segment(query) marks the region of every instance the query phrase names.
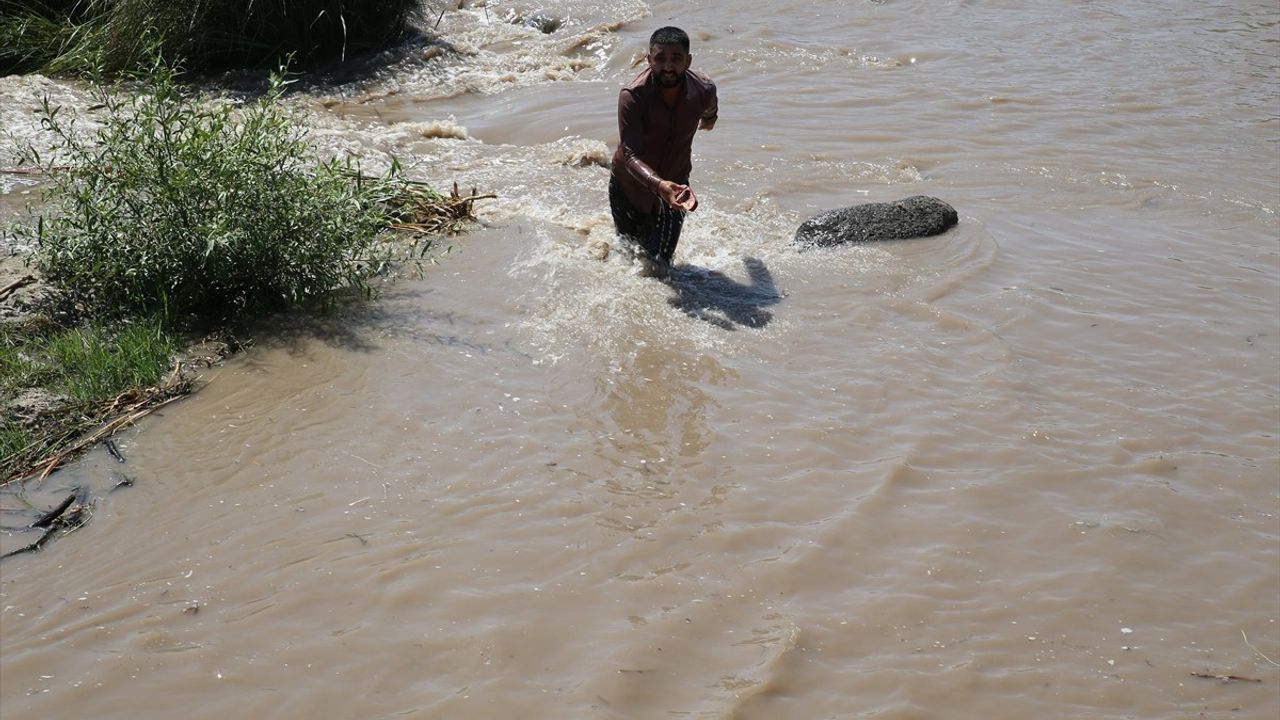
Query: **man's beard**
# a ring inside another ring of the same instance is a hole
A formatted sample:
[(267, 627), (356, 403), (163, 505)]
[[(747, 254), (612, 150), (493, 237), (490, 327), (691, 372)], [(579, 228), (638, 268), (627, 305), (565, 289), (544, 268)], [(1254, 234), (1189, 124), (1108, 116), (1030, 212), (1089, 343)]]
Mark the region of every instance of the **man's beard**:
[(684, 72), (679, 72), (669, 75), (662, 73), (655, 73), (655, 80), (660, 87), (668, 89), (680, 86), (684, 79)]

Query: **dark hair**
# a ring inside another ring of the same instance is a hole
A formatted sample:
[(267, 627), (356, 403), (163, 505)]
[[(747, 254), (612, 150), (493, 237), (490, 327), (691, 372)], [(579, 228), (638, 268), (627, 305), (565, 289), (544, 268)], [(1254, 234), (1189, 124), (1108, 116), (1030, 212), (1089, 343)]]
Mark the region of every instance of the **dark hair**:
[(651, 35), (649, 43), (650, 47), (657, 45), (680, 45), (686, 54), (690, 49), (690, 39), (686, 32), (676, 27), (668, 26), (657, 30)]

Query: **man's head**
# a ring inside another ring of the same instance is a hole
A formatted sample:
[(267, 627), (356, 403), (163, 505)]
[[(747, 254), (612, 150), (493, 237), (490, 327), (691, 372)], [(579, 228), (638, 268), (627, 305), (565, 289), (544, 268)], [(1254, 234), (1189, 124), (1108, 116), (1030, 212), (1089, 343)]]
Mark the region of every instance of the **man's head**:
[(647, 57), (652, 76), (659, 86), (665, 88), (679, 87), (684, 81), (685, 73), (690, 66), (692, 57), (689, 53), (690, 43), (688, 34), (678, 28), (669, 26), (658, 29), (650, 37), (649, 52)]

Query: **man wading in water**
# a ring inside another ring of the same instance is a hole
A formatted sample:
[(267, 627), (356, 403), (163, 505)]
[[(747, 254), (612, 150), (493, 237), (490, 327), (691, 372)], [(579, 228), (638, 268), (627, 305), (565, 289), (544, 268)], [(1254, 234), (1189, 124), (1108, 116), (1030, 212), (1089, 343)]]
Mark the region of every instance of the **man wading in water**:
[(676, 27), (664, 27), (651, 34), (647, 58), (649, 66), (620, 91), (618, 105), (620, 143), (613, 157), (609, 193), (612, 214), (617, 232), (639, 244), (659, 265), (660, 273), (669, 267), (679, 239), (685, 214), (698, 208), (698, 199), (688, 184), (691, 170), (691, 147), (697, 129), (712, 130), (718, 117), (716, 86), (707, 76), (690, 69), (689, 36)]

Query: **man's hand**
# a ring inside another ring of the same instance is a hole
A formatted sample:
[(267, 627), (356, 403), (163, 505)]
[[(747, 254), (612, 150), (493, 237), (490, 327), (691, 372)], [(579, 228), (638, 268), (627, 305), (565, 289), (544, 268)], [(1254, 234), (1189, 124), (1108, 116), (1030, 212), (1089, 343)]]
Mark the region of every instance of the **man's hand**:
[(698, 199), (690, 187), (669, 181), (664, 180), (659, 183), (658, 194), (671, 207), (691, 212), (698, 207)]
[(702, 117), (699, 125), (700, 129), (709, 131), (714, 129), (717, 119), (716, 117)]

